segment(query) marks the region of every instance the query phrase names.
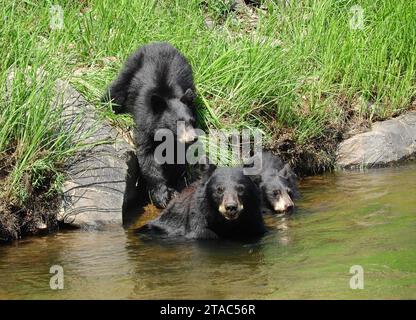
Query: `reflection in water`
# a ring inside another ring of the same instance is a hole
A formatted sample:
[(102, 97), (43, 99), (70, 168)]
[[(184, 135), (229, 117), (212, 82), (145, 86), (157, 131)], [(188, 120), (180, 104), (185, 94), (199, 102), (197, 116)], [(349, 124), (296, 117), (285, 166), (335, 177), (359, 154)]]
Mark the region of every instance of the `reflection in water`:
[[(126, 298), (136, 299), (145, 298), (255, 298), (259, 299), (286, 298), (416, 298), (416, 196), (416, 164), (411, 164), (404, 167), (372, 170), (364, 173), (341, 173), (310, 177), (304, 180), (301, 185), (302, 198), (295, 214), (291, 216), (267, 216), (265, 221), (271, 231), (258, 241), (245, 243), (226, 241), (198, 241), (150, 239), (138, 235), (133, 229), (155, 216), (156, 212), (149, 209), (128, 229), (114, 228), (99, 232), (66, 231), (39, 238), (30, 238), (8, 245), (0, 246), (0, 299), (27, 298), (77, 299)], [(349, 268), (356, 264), (362, 265), (365, 273), (365, 290), (351, 290), (349, 286)], [(49, 267), (57, 264), (64, 268), (64, 290), (55, 291), (49, 288)]]

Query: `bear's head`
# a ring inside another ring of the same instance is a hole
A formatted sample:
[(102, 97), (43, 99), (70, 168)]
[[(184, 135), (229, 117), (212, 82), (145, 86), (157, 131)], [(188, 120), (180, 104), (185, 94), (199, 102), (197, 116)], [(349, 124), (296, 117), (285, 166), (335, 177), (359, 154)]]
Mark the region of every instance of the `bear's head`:
[(281, 170), (272, 169), (262, 176), (260, 185), (265, 203), (265, 205), (277, 213), (289, 212), (293, 210), (294, 206), (293, 200), (297, 197), (297, 192), (296, 188), (295, 175), (287, 163)]
[(233, 221), (239, 219), (242, 215), (251, 213), (245, 213), (253, 209), (258, 210), (259, 203), (258, 198), (259, 190), (249, 176), (243, 174), (242, 168), (215, 168), (206, 183), (206, 195), (212, 209), (220, 216), (229, 221)]
[(174, 97), (167, 98), (156, 93), (151, 94), (150, 101), (152, 111), (156, 117), (155, 123), (158, 125), (153, 129), (162, 129), (171, 131), (175, 136), (176, 140), (182, 143), (187, 144), (194, 142), (197, 138), (197, 134), (195, 130), (196, 122), (196, 113), (194, 105), (195, 94), (192, 89), (187, 89), (184, 94), (179, 97), (180, 98)]

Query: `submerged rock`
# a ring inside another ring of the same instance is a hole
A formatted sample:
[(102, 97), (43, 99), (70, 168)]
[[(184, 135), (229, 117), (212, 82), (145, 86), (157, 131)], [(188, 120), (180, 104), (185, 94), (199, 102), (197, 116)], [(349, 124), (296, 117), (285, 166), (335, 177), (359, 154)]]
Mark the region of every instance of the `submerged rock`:
[(371, 131), (356, 135), (342, 142), (339, 146), (337, 151), (336, 164), (337, 168), (365, 168), (386, 166), (412, 157), (416, 152), (416, 112), (410, 112), (393, 119), (374, 123), (372, 127)]
[(116, 224), (121, 225), (123, 221), (123, 209), (129, 200), (135, 193), (138, 170), (138, 165), (134, 149), (120, 136), (116, 130), (103, 120), (98, 119), (94, 106), (89, 105), (79, 92), (78, 92), (66, 82), (58, 80), (57, 87), (59, 101), (55, 101), (55, 105), (61, 106), (65, 124), (68, 128), (75, 127), (75, 135), (71, 137), (72, 141), (86, 144), (67, 165), (67, 179), (63, 186), (63, 196), (61, 209), (58, 215), (58, 221), (72, 226), (84, 228), (98, 228), (108, 224)]

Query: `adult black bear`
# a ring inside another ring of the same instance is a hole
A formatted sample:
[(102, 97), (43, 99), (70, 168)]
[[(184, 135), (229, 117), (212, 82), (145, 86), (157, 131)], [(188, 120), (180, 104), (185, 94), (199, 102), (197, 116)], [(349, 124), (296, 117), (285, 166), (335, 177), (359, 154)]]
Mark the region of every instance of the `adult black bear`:
[(212, 168), (203, 177), (192, 184), (170, 202), (168, 206), (159, 217), (147, 224), (144, 229), (162, 232), (169, 236), (182, 236), (193, 239), (213, 239), (218, 238), (241, 239), (250, 238), (262, 235), (266, 232), (260, 206), (260, 192), (258, 188), (250, 178), (243, 174), (242, 168)]
[[(147, 189), (155, 205), (164, 208), (176, 191), (178, 182), (185, 172), (185, 160), (178, 164), (177, 157), (177, 143), (182, 143), (186, 146), (197, 138), (195, 130), (196, 118), (195, 105), (194, 107), (195, 91), (191, 67), (183, 55), (176, 49), (168, 43), (152, 43), (141, 47), (129, 57), (118, 77), (110, 86), (104, 101), (112, 100), (115, 105), (114, 109), (116, 113), (128, 112), (133, 115), (136, 126), (133, 137), (137, 150), (137, 156), (142, 177), (146, 180)], [(155, 141), (155, 134), (159, 129), (168, 130), (173, 133), (174, 141), (174, 150), (168, 157), (174, 160), (168, 163), (161, 161), (156, 161), (155, 150), (163, 141)]]
[(268, 151), (261, 153), (262, 163), (261, 173), (254, 178), (260, 187), (262, 195), (262, 211), (265, 213), (269, 212), (280, 213), (293, 211), (294, 205), (294, 200), (299, 197), (296, 181), (296, 176), (288, 164), (284, 164), (280, 158)]

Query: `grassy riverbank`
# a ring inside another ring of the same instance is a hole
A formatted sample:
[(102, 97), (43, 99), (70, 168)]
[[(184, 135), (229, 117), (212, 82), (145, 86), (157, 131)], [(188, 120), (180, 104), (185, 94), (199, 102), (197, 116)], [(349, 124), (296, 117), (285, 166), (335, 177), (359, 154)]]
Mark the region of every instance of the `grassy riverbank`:
[[(294, 1), (266, 1), (262, 7), (233, 11), (224, 1), (149, 1), (109, 1), (58, 1), (64, 16), (62, 29), (55, 19), (51, 29), (51, 1), (22, 1), (0, 0), (0, 72), (1, 88), (0, 111), (0, 230), (11, 220), (4, 215), (16, 217), (17, 210), (21, 216), (12, 223), (16, 237), (23, 222), (45, 219), (36, 204), (53, 199), (59, 190), (64, 172), (62, 168), (66, 158), (71, 156), (75, 147), (69, 143), (70, 132), (58, 133), (61, 126), (59, 112), (50, 112), (50, 99), (55, 78), (67, 78), (112, 121), (121, 122), (112, 115), (108, 106), (99, 106), (99, 99), (107, 84), (114, 78), (126, 57), (139, 45), (152, 41), (170, 41), (188, 57), (193, 67), (199, 96), (201, 120), (208, 128), (259, 128), (264, 132), (266, 145), (279, 151), (296, 166), (299, 172), (310, 172), (332, 168), (334, 148), (345, 132), (351, 129), (359, 129), (375, 120), (388, 118), (412, 107), (415, 95), (416, 41), (416, 2), (404, 0), (363, 0), (354, 9), (355, 1), (316, 0)], [(13, 91), (7, 89), (6, 80), (14, 69)], [(35, 77), (41, 71), (47, 74), (42, 83)]]

